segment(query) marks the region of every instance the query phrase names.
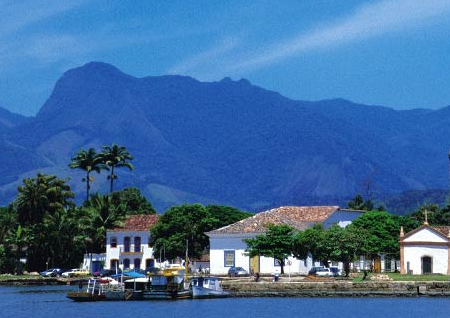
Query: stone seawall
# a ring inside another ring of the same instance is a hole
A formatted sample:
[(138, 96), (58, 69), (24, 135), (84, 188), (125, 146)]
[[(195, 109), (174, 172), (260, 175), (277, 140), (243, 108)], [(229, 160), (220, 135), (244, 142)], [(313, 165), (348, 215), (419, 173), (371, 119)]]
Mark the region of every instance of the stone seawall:
[(429, 296), (447, 297), (450, 296), (450, 282), (383, 282), (369, 281), (365, 282), (341, 281), (313, 282), (274, 282), (262, 281), (264, 282), (234, 281), (222, 281), (222, 287), (231, 292), (232, 296), (237, 297), (339, 297), (406, 297)]

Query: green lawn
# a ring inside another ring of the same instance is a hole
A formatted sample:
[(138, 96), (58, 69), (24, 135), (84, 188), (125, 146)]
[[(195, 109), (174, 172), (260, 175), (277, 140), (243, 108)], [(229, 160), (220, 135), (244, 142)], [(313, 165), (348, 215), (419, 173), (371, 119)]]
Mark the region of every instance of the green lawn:
[[(383, 275), (387, 275), (394, 281), (450, 281), (450, 276), (448, 275), (435, 274), (433, 275), (403, 275), (399, 273), (382, 273)], [(356, 281), (362, 281), (363, 275), (364, 274), (360, 273), (359, 276), (354, 278), (353, 280)], [(370, 277), (377, 274), (369, 273), (366, 279), (366, 280), (370, 280)]]

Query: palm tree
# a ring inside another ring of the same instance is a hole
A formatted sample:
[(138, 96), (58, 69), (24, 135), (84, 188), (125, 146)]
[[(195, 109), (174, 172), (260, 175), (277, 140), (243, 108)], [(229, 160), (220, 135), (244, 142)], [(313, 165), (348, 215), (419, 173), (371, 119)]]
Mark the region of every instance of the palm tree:
[(22, 226), (30, 224), (41, 223), (44, 217), (47, 213), (53, 214), (56, 210), (66, 207), (72, 206), (74, 202), (68, 201), (74, 197), (74, 195), (65, 179), (60, 179), (53, 175), (46, 175), (38, 172), (37, 178), (23, 179), (23, 185), (18, 187), (18, 194), (14, 204), (17, 210), (17, 219)]
[(87, 202), (83, 208), (88, 213), (90, 222), (88, 232), (90, 232), (89, 236), (92, 241), (92, 248), (93, 252), (103, 252), (106, 248), (106, 230), (116, 227), (121, 226), (125, 216), (125, 207), (120, 205), (116, 206), (112, 201), (110, 195), (100, 195), (97, 193)]
[(102, 161), (101, 156), (97, 155), (94, 148), (91, 148), (87, 151), (82, 149), (77, 153), (76, 157), (72, 158), (69, 167), (73, 169), (80, 169), (86, 171), (86, 177), (81, 180), (86, 183), (86, 201), (89, 200), (90, 182), (94, 180), (89, 174), (94, 171), (100, 173), (101, 169), (106, 169)]
[(117, 144), (113, 143), (111, 147), (109, 146), (103, 146), (103, 150), (100, 156), (102, 158), (102, 162), (107, 166), (110, 172), (108, 178), (110, 181), (110, 193), (114, 192), (113, 191), (113, 185), (114, 179), (117, 179), (117, 175), (115, 173), (115, 169), (121, 167), (126, 167), (131, 170), (133, 170), (134, 166), (126, 160), (133, 160), (133, 158), (126, 148), (122, 146), (118, 146)]

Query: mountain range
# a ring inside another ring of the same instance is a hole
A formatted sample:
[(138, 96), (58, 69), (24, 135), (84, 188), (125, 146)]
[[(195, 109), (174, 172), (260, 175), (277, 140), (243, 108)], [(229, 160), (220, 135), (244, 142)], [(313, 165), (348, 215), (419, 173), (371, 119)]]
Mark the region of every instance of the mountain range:
[[(186, 76), (153, 76), (138, 78), (126, 74), (106, 63), (92, 62), (81, 67), (69, 70), (58, 80), (51, 95), (34, 117), (26, 117), (0, 109), (0, 205), (9, 204), (17, 194), (17, 187), (25, 177), (34, 177), (39, 171), (69, 179), (79, 202), (84, 198), (83, 172), (68, 169), (69, 160), (81, 149), (95, 148), (100, 152), (102, 146), (114, 143), (125, 146), (134, 157), (135, 171), (118, 170), (117, 189), (133, 186), (138, 187), (159, 212), (177, 204), (194, 202), (224, 204), (255, 212), (281, 205), (344, 204), (359, 192), (367, 197), (381, 198), (408, 190), (447, 189), (449, 184), (450, 106), (438, 110), (420, 109), (399, 111), (387, 107), (362, 105), (341, 99), (317, 101), (297, 101), (257, 86), (244, 79), (235, 81), (228, 78), (215, 82), (202, 82)], [(93, 175), (92, 191), (108, 192), (107, 174)]]

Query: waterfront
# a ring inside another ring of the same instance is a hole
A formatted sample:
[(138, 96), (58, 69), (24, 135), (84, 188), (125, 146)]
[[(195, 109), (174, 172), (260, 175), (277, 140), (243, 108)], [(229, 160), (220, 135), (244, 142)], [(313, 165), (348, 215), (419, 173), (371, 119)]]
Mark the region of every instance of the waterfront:
[(217, 318), (225, 316), (236, 318), (247, 318), (252, 317), (267, 318), (276, 316), (289, 317), (361, 317), (388, 318), (405, 317), (411, 318), (418, 317), (447, 317), (450, 310), (450, 298), (427, 297), (389, 298), (282, 298), (273, 297), (234, 298), (202, 300), (156, 301), (112, 302), (76, 303), (66, 298), (66, 293), (76, 287), (72, 286), (0, 286), (0, 307), (4, 316), (13, 317), (79, 318), (90, 317), (148, 317), (159, 318), (200, 317)]

